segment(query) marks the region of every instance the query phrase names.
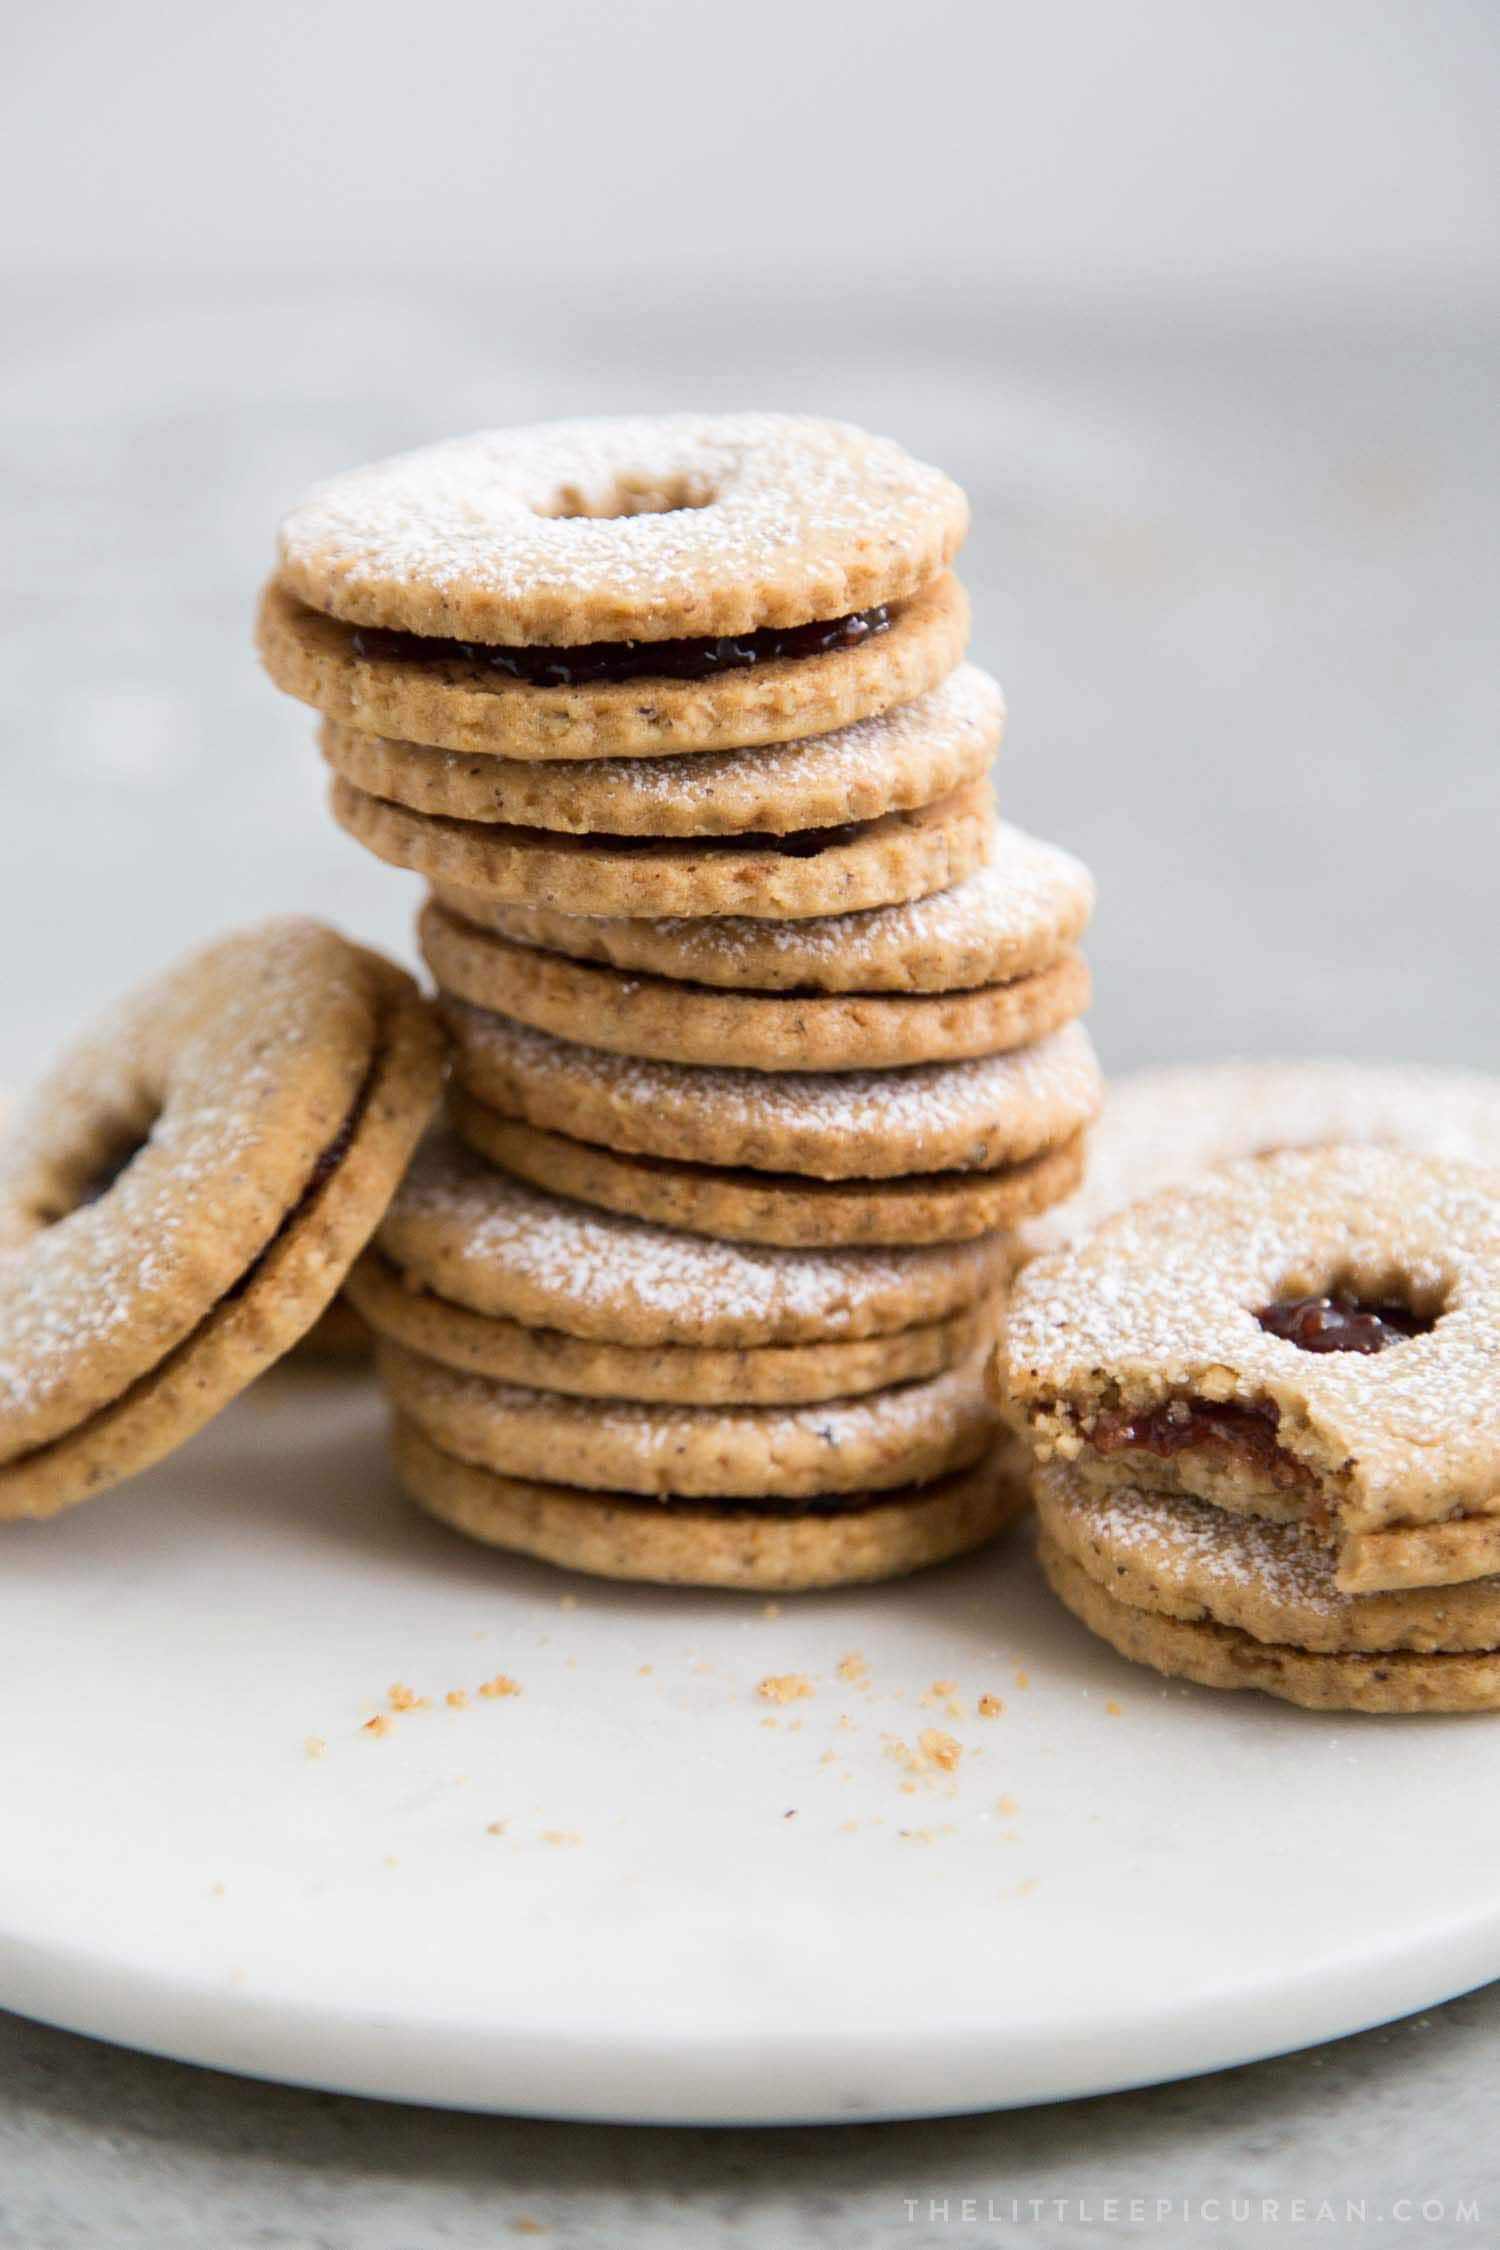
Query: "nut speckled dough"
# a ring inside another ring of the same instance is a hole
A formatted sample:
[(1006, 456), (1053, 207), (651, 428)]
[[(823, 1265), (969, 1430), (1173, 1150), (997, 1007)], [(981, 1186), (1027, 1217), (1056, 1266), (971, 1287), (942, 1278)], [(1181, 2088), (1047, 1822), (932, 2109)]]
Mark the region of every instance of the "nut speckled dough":
[(564, 914), (545, 907), (508, 904), (443, 883), (434, 888), (438, 900), (463, 920), (512, 940), (584, 961), (715, 987), (769, 991), (806, 988), (827, 993), (931, 993), (962, 990), (1033, 974), (1079, 942), (1093, 909), (1094, 887), (1088, 871), (1071, 855), (998, 821), (983, 864), (953, 886), (915, 901), (853, 913), (789, 921), (733, 916), (685, 919)]
[(972, 1550), (997, 1534), (1026, 1504), (1025, 1480), (1004, 1445), (970, 1467), (918, 1489), (904, 1488), (873, 1496), (851, 1495), (807, 1508), (647, 1501), (623, 1494), (599, 1494), (502, 1475), (446, 1455), (413, 1424), (398, 1418), (393, 1442), (397, 1472), (421, 1508), (479, 1541), (607, 1578), (779, 1593), (866, 1582), (902, 1575)]
[[(1016, 1281), (1005, 1353), (1004, 1388), (1040, 1459), (1072, 1460), (1086, 1482), (1183, 1491), (1259, 1514), (1302, 1520), (1337, 1548), (1339, 1587), (1360, 1590), (1477, 1575), (1497, 1567), (1487, 1544), (1500, 1510), (1500, 1176), (1481, 1167), (1377, 1147), (1285, 1152), (1224, 1167), (1116, 1214), (1072, 1250), (1033, 1261)], [(1377, 1353), (1307, 1352), (1260, 1326), (1255, 1314), (1270, 1303), (1326, 1293), (1407, 1305), (1436, 1324)], [(1159, 1407), (1185, 1413), (1195, 1403), (1214, 1409), (1260, 1409), (1274, 1416), (1271, 1455), (1229, 1427), (1163, 1457), (1127, 1442), (1101, 1454), (1110, 1415), (1130, 1421)], [(1465, 1518), (1486, 1531), (1477, 1546)]]
[(1189, 1622), (1212, 1621), (1266, 1642), (1322, 1653), (1434, 1652), (1495, 1652), (1500, 1646), (1500, 1578), (1490, 1577), (1455, 1586), (1352, 1594), (1338, 1589), (1332, 1556), (1294, 1525), (1272, 1523), (1181, 1494), (1167, 1494), (1126, 1486), (1108, 1492), (1095, 1489), (1063, 1462), (1036, 1471), (1033, 1488), (1040, 1523), (1051, 1543), (1118, 1600)]
[(386, 1260), (414, 1285), (479, 1314), (619, 1345), (682, 1345), (730, 1350), (880, 1336), (950, 1317), (989, 1297), (1008, 1269), (1002, 1247), (986, 1241), (911, 1248), (795, 1252), (714, 1241), (612, 1214), (538, 1191), (495, 1170), (445, 1135), (435, 1134), (421, 1147), (379, 1230), (378, 1245)]
[(218, 941), (119, 1004), (51, 1073), (16, 1115), (0, 1156), (0, 1515), (45, 1514), (111, 1486), (179, 1445), (315, 1324), (379, 1219), (439, 1092), (439, 1031), (407, 976), (314, 923), (285, 919)]
[(1088, 1175), (1079, 1192), (1024, 1230), (1028, 1251), (1057, 1248), (1080, 1238), (1112, 1211), (1218, 1163), (1288, 1148), (1371, 1143), (1500, 1166), (1500, 1079), (1476, 1073), (1331, 1060), (1306, 1062), (1238, 1062), (1149, 1069), (1111, 1080), (1108, 1105), (1091, 1138)]
[(454, 1086), (449, 1093), (449, 1118), (463, 1139), (511, 1173), (550, 1191), (675, 1228), (731, 1240), (802, 1247), (957, 1242), (1009, 1228), (1070, 1192), (1083, 1175), (1085, 1137), (1080, 1131), (1031, 1158), (993, 1171), (916, 1174), (894, 1179), (821, 1180), (618, 1153), (506, 1118)]
[(545, 1031), (632, 1057), (773, 1071), (834, 1071), (888, 1067), (993, 1054), (1037, 1040), (1083, 1014), (1091, 997), (1089, 971), (1076, 950), (1027, 977), (959, 994), (802, 995), (730, 993), (585, 964), (479, 932), (430, 900), (419, 918), (419, 941), (428, 967), (442, 990)]
[(1116, 1598), (1044, 1535), (1038, 1542), (1038, 1556), (1053, 1590), (1086, 1626), (1125, 1657), (1171, 1676), (1222, 1689), (1255, 1689), (1303, 1707), (1392, 1714), (1477, 1711), (1500, 1708), (1500, 1653), (1321, 1653), (1260, 1641), (1250, 1634), (1209, 1621), (1189, 1622)]
[(466, 754), (556, 762), (637, 756), (651, 759), (788, 742), (832, 732), (922, 696), (947, 678), (964, 654), (970, 622), (967, 598), (956, 579), (947, 574), (893, 610), (888, 628), (853, 646), (726, 672), (699, 682), (649, 675), (576, 686), (538, 685), (503, 676), (479, 661), (458, 655), (413, 659), (396, 654), (357, 652), (355, 629), (298, 602), (273, 580), (263, 594), (257, 628), (262, 661), (276, 686), (353, 729)]
[(449, 998), (442, 1008), (456, 1042), (454, 1071), (465, 1092), (503, 1114), (611, 1149), (684, 1161), (834, 1179), (879, 1178), (945, 1170), (982, 1171), (1028, 1159), (1072, 1136), (1092, 1119), (1102, 1099), (1102, 1079), (1087, 1034), (1076, 1023), (1025, 1049), (977, 1060), (841, 1073), (777, 1073), (643, 1061), (581, 1046)]
[(621, 757), (569, 763), (459, 753), (386, 738), (326, 719), (319, 738), (330, 765), (363, 792), (430, 814), (581, 834), (684, 836), (806, 830), (866, 821), (933, 801), (988, 771), (1000, 739), (1004, 706), (997, 683), (976, 668), (965, 664), (939, 687), (914, 701), (827, 734), (787, 744), (707, 753), (690, 759)]
[(499, 1382), (455, 1370), (384, 1339), (377, 1348), (377, 1370), (397, 1409), (443, 1450), (505, 1474), (641, 1495), (799, 1499), (927, 1481), (970, 1464), (993, 1443), (998, 1425), (977, 1357), (928, 1379), (845, 1399), (800, 1406), (691, 1406), (574, 1396)]
[(943, 571), (967, 531), (968, 506), (956, 485), (891, 442), (844, 424), (792, 415), (624, 417), (547, 423), (451, 439), (329, 480), (284, 519), (279, 540), (280, 580), (301, 601), (351, 623), (502, 644), (574, 645), (594, 641), (726, 635), (841, 616), (911, 595)]
[(628, 1345), (532, 1327), (474, 1311), (407, 1283), (379, 1253), (367, 1253), (350, 1277), (349, 1290), (372, 1329), (435, 1361), (502, 1382), (578, 1395), (683, 1404), (783, 1405), (846, 1397), (935, 1375), (978, 1350), (994, 1321), (989, 1307), (975, 1307), (949, 1317), (879, 1336), (742, 1349), (674, 1344)]
[(557, 905), (571, 912), (712, 914), (722, 912), (797, 918), (915, 898), (959, 880), (983, 860), (995, 820), (989, 782), (969, 783), (931, 804), (886, 814), (847, 832), (835, 829), (808, 857), (743, 837), (662, 838), (643, 845), (605, 836), (584, 837), (424, 815), (367, 794), (335, 774), (328, 799), (337, 822), (378, 857), (436, 880), (507, 900)]

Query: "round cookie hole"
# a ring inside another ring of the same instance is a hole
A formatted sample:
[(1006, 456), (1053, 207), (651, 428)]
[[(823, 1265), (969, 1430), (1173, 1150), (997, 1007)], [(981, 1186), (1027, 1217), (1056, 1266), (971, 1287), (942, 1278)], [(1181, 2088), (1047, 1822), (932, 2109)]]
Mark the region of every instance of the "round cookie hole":
[(712, 505), (718, 498), (717, 489), (702, 479), (683, 473), (663, 478), (619, 475), (605, 493), (586, 491), (582, 486), (567, 484), (557, 487), (545, 504), (533, 503), (534, 513), (549, 520), (615, 520), (629, 517), (696, 511)]
[(1306, 1275), (1295, 1277), (1253, 1315), (1262, 1330), (1309, 1354), (1348, 1353), (1372, 1356), (1431, 1332), (1446, 1307), (1443, 1293), (1417, 1286), (1411, 1278), (1395, 1271), (1387, 1277), (1334, 1275), (1320, 1288), (1308, 1288)]
[(56, 1182), (54, 1194), (39, 1199), (36, 1209), (37, 1222), (44, 1227), (55, 1226), (74, 1212), (99, 1202), (110, 1192), (148, 1145), (155, 1122), (154, 1117), (146, 1126), (102, 1140), (97, 1149), (90, 1150), (72, 1174)]

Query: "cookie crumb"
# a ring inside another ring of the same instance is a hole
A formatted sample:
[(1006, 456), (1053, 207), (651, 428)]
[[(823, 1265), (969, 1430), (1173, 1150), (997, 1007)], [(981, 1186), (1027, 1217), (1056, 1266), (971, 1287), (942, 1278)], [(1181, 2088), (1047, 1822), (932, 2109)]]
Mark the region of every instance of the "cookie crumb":
[(383, 1864), (389, 1868), (393, 1868), (398, 1867), (400, 1863), (398, 1858), (392, 1855), (388, 1855), (383, 1859)]
[(305, 1738), (303, 1746), (305, 1755), (310, 1759), (317, 1759), (323, 1757), (326, 1753), (327, 1746), (325, 1738), (315, 1735), (309, 1735)]
[(962, 1747), (954, 1737), (935, 1728), (929, 1728), (922, 1731), (918, 1738), (918, 1746), (926, 1759), (944, 1771), (951, 1772), (957, 1769), (962, 1755)]
[(392, 1732), (392, 1722), (386, 1714), (378, 1712), (364, 1722), (362, 1731), (373, 1736), (383, 1736)]
[(542, 2222), (528, 2216), (520, 2216), (509, 2221), (509, 2231), (517, 2235), (535, 2237), (545, 2235), (548, 2230)]
[(1106, 1714), (1112, 1716), (1122, 1715), (1122, 1707), (1116, 1699), (1111, 1698), (1106, 1701), (1104, 1708)]
[(400, 1712), (408, 1711), (418, 1707), (418, 1700), (413, 1690), (405, 1684), (399, 1681), (392, 1684), (388, 1691), (388, 1702), (392, 1710)]
[(984, 1693), (978, 1698), (977, 1709), (979, 1716), (983, 1718), (994, 1718), (1002, 1714), (1004, 1709), (1003, 1701), (997, 1696), (991, 1693)]
[(784, 1705), (799, 1699), (811, 1698), (815, 1692), (811, 1682), (804, 1675), (792, 1673), (783, 1675), (768, 1675), (758, 1682), (756, 1692), (762, 1699)]
[(518, 1682), (510, 1676), (502, 1673), (480, 1684), (478, 1692), (482, 1696), (488, 1698), (497, 1698), (519, 1695), (522, 1691)]
[(641, 1676), (647, 1676), (653, 1673), (655, 1667), (650, 1663), (646, 1663), (639, 1666), (638, 1670)]
[(577, 1832), (565, 1830), (548, 1830), (543, 1832), (542, 1839), (544, 1844), (557, 1847), (571, 1847), (579, 1845), (583, 1839)]
[(448, 1690), (444, 1700), (448, 1707), (461, 1710), (471, 1708), (471, 1700), (467, 1690), (460, 1687)]
[(1017, 1689), (1024, 1691), (1030, 1687), (1029, 1674), (1023, 1669), (1018, 1668), (1015, 1673), (1015, 1685)]
[(226, 1894), (226, 1887), (223, 1882), (215, 1882), (210, 1888), (210, 1896), (214, 1898), (223, 1898)]
[(1013, 1797), (1007, 1792), (997, 1800), (995, 1810), (1007, 1818), (1016, 1817), (1019, 1813), (1019, 1806)]
[(486, 1827), (485, 1834), (493, 1836), (501, 1836), (506, 1832), (507, 1822), (502, 1819), (489, 1822)]
[(837, 1667), (838, 1676), (846, 1682), (853, 1683), (864, 1680), (868, 1675), (869, 1667), (866, 1658), (859, 1651), (851, 1651), (842, 1658)]
[(559, 1608), (565, 1610), (577, 1609), (578, 1604), (578, 1597), (571, 1593), (565, 1593), (559, 1599)]
[(782, 1609), (780, 1604), (774, 1601), (768, 1601), (763, 1606), (761, 1614), (765, 1619), (774, 1621), (782, 1616)]

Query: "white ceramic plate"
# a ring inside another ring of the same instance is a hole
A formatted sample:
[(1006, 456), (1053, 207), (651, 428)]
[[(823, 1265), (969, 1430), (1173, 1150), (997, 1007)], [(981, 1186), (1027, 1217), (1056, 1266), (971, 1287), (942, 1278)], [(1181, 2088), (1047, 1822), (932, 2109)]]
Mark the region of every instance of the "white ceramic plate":
[[(407, 1511), (384, 1467), (380, 1408), (363, 1379), (277, 1376), (160, 1472), (50, 1525), (0, 1527), (0, 2004), (107, 2039), (271, 2078), (422, 2101), (603, 2120), (816, 2121), (1034, 2102), (1199, 2071), (1358, 2029), (1500, 1973), (1500, 1725), (1484, 1720), (1317, 1719), (1263, 1700), (1175, 1688), (1114, 1658), (1050, 1602), (1020, 1537), (983, 1558), (875, 1592), (785, 1600), (613, 1588), (485, 1552)], [(363, 1724), (396, 1680), (435, 1700), (371, 1736)], [(957, 1770), (910, 1769), (910, 1747), (933, 1726), (962, 1746)], [(764, 1676), (804, 1674), (815, 1693), (778, 1705), (755, 1692)], [(928, 1699), (934, 1680), (956, 1681), (963, 1717)], [(523, 1693), (483, 1699), (472, 1691), (503, 1671)], [(863, 1686), (838, 1675), (850, 1651), (869, 1665)]]

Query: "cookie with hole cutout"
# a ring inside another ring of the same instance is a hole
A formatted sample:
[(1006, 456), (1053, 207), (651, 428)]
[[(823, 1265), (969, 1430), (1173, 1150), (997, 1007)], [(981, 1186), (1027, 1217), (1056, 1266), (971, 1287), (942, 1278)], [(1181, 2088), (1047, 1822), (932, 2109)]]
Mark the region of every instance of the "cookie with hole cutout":
[(12, 1116), (0, 1150), (0, 1516), (44, 1515), (104, 1491), (173, 1450), (315, 1326), (383, 1214), (439, 1094), (443, 1042), (432, 1013), (405, 972), (316, 923), (287, 917), (216, 941), (117, 1004), (51, 1071)]
[(1335, 1552), (1337, 1587), (1348, 1593), (1462, 1582), (1500, 1567), (1500, 1175), (1480, 1166), (1385, 1148), (1338, 1146), (1276, 1154), (1222, 1167), (1116, 1213), (1073, 1249), (1035, 1260), (1017, 1276), (996, 1382), (1040, 1461), (1069, 1461), (1087, 1485), (1180, 1492), (1277, 1521), (1298, 1523)]
[(751, 415), (618, 418), (531, 426), (446, 442), (335, 478), (294, 509), (281, 528), (277, 571), (261, 603), (261, 654), (277, 684), (359, 731), (469, 753), (558, 760), (734, 748), (826, 733), (927, 692), (959, 662), (967, 633), (967, 603), (948, 570), (969, 520), (959, 488), (888, 440), (814, 417)]

